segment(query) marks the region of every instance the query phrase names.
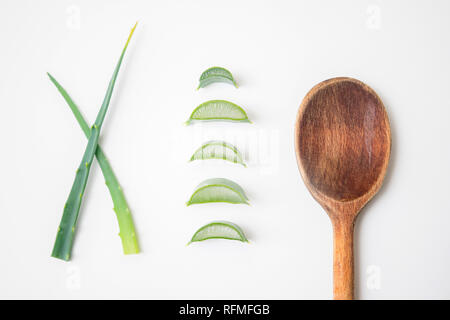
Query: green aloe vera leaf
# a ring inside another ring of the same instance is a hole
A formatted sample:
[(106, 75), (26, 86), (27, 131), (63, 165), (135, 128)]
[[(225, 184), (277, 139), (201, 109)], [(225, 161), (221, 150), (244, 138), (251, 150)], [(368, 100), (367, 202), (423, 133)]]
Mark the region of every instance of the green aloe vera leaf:
[(213, 140), (205, 143), (199, 148), (195, 151), (190, 160), (191, 161), (197, 160), (216, 159), (220, 159), (235, 163), (240, 164), (246, 167), (241, 154), (237, 148), (231, 144), (224, 141)]
[(104, 100), (95, 120), (94, 124), (91, 128), (89, 139), (79, 167), (76, 172), (76, 176), (66, 203), (58, 230), (52, 253), (52, 257), (68, 261), (70, 260), (76, 225), (81, 204), (88, 178), (91, 166), (97, 147), (100, 132), (110, 101), (118, 73), (129, 42), (137, 25), (135, 25), (131, 31), (127, 41), (111, 78)]
[(211, 100), (203, 103), (196, 107), (192, 113), (190, 117), (186, 123), (188, 125), (195, 121), (225, 121), (246, 122), (251, 123), (245, 111), (239, 106), (231, 102), (224, 100)]
[(237, 240), (243, 242), (248, 242), (247, 238), (241, 228), (237, 225), (233, 223), (225, 221), (214, 221), (202, 227), (196, 231), (191, 240), (188, 244), (193, 242), (197, 242), (212, 239), (216, 239)]
[(210, 84), (217, 82), (228, 83), (233, 85), (237, 88), (237, 84), (232, 75), (231, 72), (224, 68), (220, 67), (211, 67), (202, 73), (199, 80), (199, 85), (197, 89), (203, 88), (209, 85)]
[(241, 186), (234, 182), (228, 179), (222, 178), (213, 178), (205, 180), (197, 186), (192, 195), (187, 203), (187, 206), (194, 204), (199, 204), (215, 202), (222, 202), (234, 204), (249, 204), (248, 199), (244, 191)]
[[(122, 246), (124, 254), (136, 254), (140, 252), (131, 212), (122, 189), (115, 174), (109, 162), (100, 145), (98, 144), (95, 155), (103, 174), (112, 199), (120, 231), (119, 234), (122, 242)], [(89, 138), (91, 134), (90, 128), (80, 111), (67, 92), (57, 81), (52, 75), (48, 73), (50, 79), (61, 94), (69, 106), (86, 137)]]

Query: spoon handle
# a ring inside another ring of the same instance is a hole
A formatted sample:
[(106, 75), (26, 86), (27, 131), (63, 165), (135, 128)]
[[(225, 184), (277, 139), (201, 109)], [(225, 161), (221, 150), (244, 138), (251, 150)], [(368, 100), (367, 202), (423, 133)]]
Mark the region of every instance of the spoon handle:
[(354, 274), (353, 251), (353, 241), (354, 219), (353, 217), (348, 217), (344, 216), (333, 221), (334, 244), (333, 265), (334, 297), (335, 300), (352, 300), (354, 296)]

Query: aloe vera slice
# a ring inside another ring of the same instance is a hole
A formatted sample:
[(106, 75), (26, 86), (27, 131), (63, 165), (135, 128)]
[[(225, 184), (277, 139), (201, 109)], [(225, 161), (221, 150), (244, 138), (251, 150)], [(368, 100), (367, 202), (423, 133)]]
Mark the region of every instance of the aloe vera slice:
[(246, 122), (251, 123), (245, 111), (239, 106), (231, 102), (224, 100), (211, 100), (201, 104), (195, 108), (190, 117), (186, 123), (188, 125), (195, 121), (227, 121)]
[(191, 240), (188, 244), (193, 242), (197, 242), (212, 239), (220, 239), (235, 240), (243, 242), (249, 242), (245, 236), (241, 228), (237, 225), (233, 223), (225, 221), (214, 221), (202, 227), (196, 231)]
[(236, 147), (231, 144), (224, 141), (213, 140), (205, 143), (199, 148), (195, 152), (191, 157), (190, 161), (198, 160), (215, 159), (220, 159), (235, 163), (240, 164), (246, 167), (241, 154)]
[(209, 85), (210, 84), (217, 82), (228, 83), (233, 85), (237, 88), (237, 84), (232, 75), (231, 72), (224, 68), (220, 67), (211, 67), (202, 73), (199, 80), (199, 85), (197, 89), (203, 88)]
[(215, 202), (222, 202), (234, 204), (249, 204), (248, 199), (244, 191), (241, 186), (234, 182), (230, 180), (223, 178), (213, 178), (205, 180), (197, 186), (195, 190), (187, 203), (187, 206), (194, 204), (199, 204)]

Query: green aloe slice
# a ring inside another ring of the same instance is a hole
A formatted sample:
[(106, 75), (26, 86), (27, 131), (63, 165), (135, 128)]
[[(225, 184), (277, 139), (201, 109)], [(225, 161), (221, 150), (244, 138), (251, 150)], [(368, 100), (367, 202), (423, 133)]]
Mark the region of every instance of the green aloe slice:
[(213, 140), (205, 143), (199, 148), (195, 152), (191, 157), (190, 161), (198, 160), (215, 159), (220, 159), (235, 163), (240, 164), (246, 167), (241, 154), (236, 147), (231, 144), (224, 141)]
[(195, 121), (227, 121), (246, 122), (251, 123), (245, 111), (239, 106), (231, 102), (224, 100), (211, 100), (201, 104), (195, 108), (190, 117), (186, 123), (188, 125)]
[(199, 80), (199, 85), (197, 89), (203, 88), (209, 85), (210, 84), (217, 82), (228, 83), (233, 85), (237, 88), (237, 84), (232, 75), (231, 72), (224, 68), (220, 67), (211, 67), (202, 73)]
[(202, 227), (196, 231), (189, 243), (202, 241), (210, 239), (218, 239), (237, 240), (243, 242), (249, 242), (245, 236), (241, 228), (237, 225), (233, 223), (225, 221), (214, 221)]
[(230, 180), (223, 178), (212, 178), (204, 181), (198, 185), (187, 203), (187, 206), (194, 204), (199, 204), (215, 202), (222, 202), (234, 204), (249, 204), (248, 199), (244, 191), (241, 186), (234, 182)]

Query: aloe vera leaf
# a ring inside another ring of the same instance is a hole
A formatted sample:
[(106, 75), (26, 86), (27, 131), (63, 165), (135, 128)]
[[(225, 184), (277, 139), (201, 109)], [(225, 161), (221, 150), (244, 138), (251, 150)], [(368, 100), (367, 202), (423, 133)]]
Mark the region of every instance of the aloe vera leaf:
[(209, 85), (210, 84), (217, 82), (228, 83), (233, 85), (237, 88), (238, 87), (236, 81), (235, 81), (231, 72), (224, 68), (220, 67), (211, 67), (202, 73), (199, 80), (199, 85), (197, 89), (203, 88)]
[(52, 257), (58, 258), (66, 261), (70, 260), (78, 215), (88, 178), (91, 166), (97, 146), (100, 132), (110, 101), (118, 73), (129, 42), (137, 25), (135, 25), (131, 31), (109, 83), (108, 88), (104, 100), (95, 120), (94, 124), (91, 128), (91, 133), (79, 167), (77, 171), (73, 185), (66, 202), (54, 245), (52, 253)]
[(224, 141), (213, 140), (205, 143), (199, 148), (196, 150), (190, 159), (190, 161), (198, 160), (215, 159), (220, 159), (225, 160), (231, 162), (240, 164), (246, 167), (241, 154), (237, 148), (231, 144)]
[(234, 204), (249, 204), (248, 199), (244, 191), (241, 186), (234, 182), (228, 179), (222, 178), (212, 178), (204, 181), (197, 186), (187, 203), (187, 206), (194, 204), (201, 204), (215, 202), (222, 202)]
[[(100, 145), (98, 144), (95, 155), (102, 171), (114, 205), (114, 209), (118, 222), (120, 232), (119, 233), (122, 242), (122, 246), (124, 254), (136, 254), (140, 252), (139, 248), (131, 212), (122, 189), (115, 174), (109, 162)], [(50, 79), (61, 94), (69, 106), (82, 130), (88, 139), (91, 133), (90, 128), (80, 111), (67, 92), (52, 75), (48, 73)]]
[(200, 121), (204, 120), (209, 121), (225, 121), (246, 122), (251, 123), (245, 111), (239, 106), (231, 102), (224, 100), (211, 100), (203, 103), (196, 107), (192, 113), (190, 117), (186, 123), (188, 125), (195, 121)]
[(197, 242), (212, 239), (216, 239), (237, 240), (243, 242), (248, 242), (247, 238), (241, 228), (237, 225), (233, 223), (225, 221), (214, 221), (202, 227), (196, 231), (191, 240), (188, 244), (193, 242)]

